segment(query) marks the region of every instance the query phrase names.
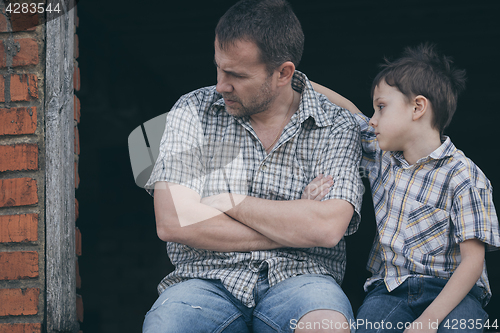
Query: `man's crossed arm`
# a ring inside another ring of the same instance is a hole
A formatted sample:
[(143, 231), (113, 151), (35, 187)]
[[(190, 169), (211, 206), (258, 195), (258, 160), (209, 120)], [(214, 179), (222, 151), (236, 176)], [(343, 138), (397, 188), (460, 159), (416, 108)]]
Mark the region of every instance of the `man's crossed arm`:
[(330, 177), (316, 177), (304, 191), (303, 199), (288, 201), (274, 201), (245, 196), (224, 194), (202, 199), (199, 194), (185, 186), (158, 181), (155, 186), (155, 211), (158, 236), (163, 240), (180, 243), (196, 248), (223, 252), (263, 250), (285, 247), (334, 247), (345, 233), (354, 211), (351, 204), (343, 200), (334, 199), (321, 202), (319, 200), (326, 194), (333, 183)]

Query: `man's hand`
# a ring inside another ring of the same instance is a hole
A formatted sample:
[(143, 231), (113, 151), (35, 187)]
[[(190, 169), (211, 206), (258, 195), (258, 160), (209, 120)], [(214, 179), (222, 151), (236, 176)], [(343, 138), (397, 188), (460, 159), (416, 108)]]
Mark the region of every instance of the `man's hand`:
[(315, 178), (306, 186), (302, 195), (300, 199), (306, 199), (320, 201), (324, 198), (329, 191), (333, 183), (333, 177), (329, 175), (327, 176), (320, 174)]

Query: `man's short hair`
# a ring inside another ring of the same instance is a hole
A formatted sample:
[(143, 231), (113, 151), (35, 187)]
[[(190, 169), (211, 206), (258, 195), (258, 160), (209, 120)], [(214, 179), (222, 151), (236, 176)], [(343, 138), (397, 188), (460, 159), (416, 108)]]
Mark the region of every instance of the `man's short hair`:
[(410, 100), (417, 95), (421, 95), (425, 97), (430, 101), (434, 115), (432, 125), (442, 133), (450, 123), (457, 106), (458, 95), (465, 89), (465, 83), (466, 79), (465, 70), (461, 70), (454, 68), (452, 58), (437, 53), (436, 46), (432, 44), (425, 43), (413, 48), (409, 47), (404, 50), (403, 56), (393, 62), (386, 59), (384, 64), (380, 65), (382, 69), (380, 73), (376, 76), (373, 82), (371, 92), (372, 98), (376, 86), (383, 80), (389, 85), (395, 87)]
[(234, 5), (221, 17), (215, 31), (215, 34), (219, 43), (219, 47), (223, 50), (232, 45), (239, 40), (244, 40), (254, 42), (260, 49), (262, 61), (266, 66), (270, 73), (285, 62), (290, 61), (297, 67), (300, 62), (304, 46), (304, 35), (299, 21), (288, 2), (284, 0), (241, 0)]

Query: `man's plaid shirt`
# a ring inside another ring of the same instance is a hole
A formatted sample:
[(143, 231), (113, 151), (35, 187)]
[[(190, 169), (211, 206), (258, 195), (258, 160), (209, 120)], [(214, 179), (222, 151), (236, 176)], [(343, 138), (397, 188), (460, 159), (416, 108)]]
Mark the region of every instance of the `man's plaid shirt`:
[[(346, 235), (356, 232), (360, 219), (360, 211), (363, 189), (358, 170), (361, 157), (359, 127), (350, 112), (329, 102), (323, 95), (317, 94), (304, 74), (296, 71), (292, 84), (294, 89), (302, 94), (299, 109), (285, 127), (279, 141), (268, 155), (265, 151), (247, 117), (233, 117), (226, 112), (223, 97), (216, 91), (215, 86), (200, 89), (181, 97), (167, 116), (166, 128), (161, 141), (159, 155), (148, 184), (150, 194), (155, 181), (167, 181), (185, 186), (205, 197), (227, 192), (242, 194), (270, 200), (295, 200), (300, 198), (305, 186), (320, 173), (334, 176), (334, 185), (323, 200), (340, 199), (350, 202), (356, 208)], [(345, 271), (345, 242), (343, 238), (334, 248), (283, 248), (274, 250), (243, 252), (217, 252), (193, 248), (182, 244), (167, 242), (167, 253), (177, 269), (162, 280), (158, 287), (160, 294), (166, 287), (190, 278), (219, 279), (233, 295), (248, 307), (254, 306), (253, 289), (256, 284), (260, 270), (267, 268), (270, 287), (292, 276), (303, 274), (330, 274), (340, 285)]]
[[(376, 140), (374, 129), (369, 126), (369, 118), (357, 113), (356, 120), (360, 123), (363, 151), (363, 160), (360, 167), (368, 173), (372, 193), (377, 225), (377, 233), (366, 268), (374, 274), (365, 284), (365, 291), (374, 281), (383, 279), (390, 292), (401, 284), (410, 276), (417, 275), (449, 279), (461, 261), (459, 243), (469, 239), (475, 238), (487, 244), (487, 250), (493, 250), (500, 245), (499, 225), (492, 199), (492, 186), (482, 171), (469, 159), (446, 137), (441, 146), (429, 155), (410, 166), (401, 152), (389, 152), (381, 151)], [(482, 275), (477, 283), (485, 292), (485, 303), (492, 296), (484, 263)]]

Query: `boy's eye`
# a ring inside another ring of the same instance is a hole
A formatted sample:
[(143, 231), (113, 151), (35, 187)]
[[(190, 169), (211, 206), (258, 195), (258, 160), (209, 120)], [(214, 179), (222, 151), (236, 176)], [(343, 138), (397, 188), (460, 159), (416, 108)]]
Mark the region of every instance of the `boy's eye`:
[(378, 105), (379, 110), (383, 109), (385, 106), (383, 105)]

